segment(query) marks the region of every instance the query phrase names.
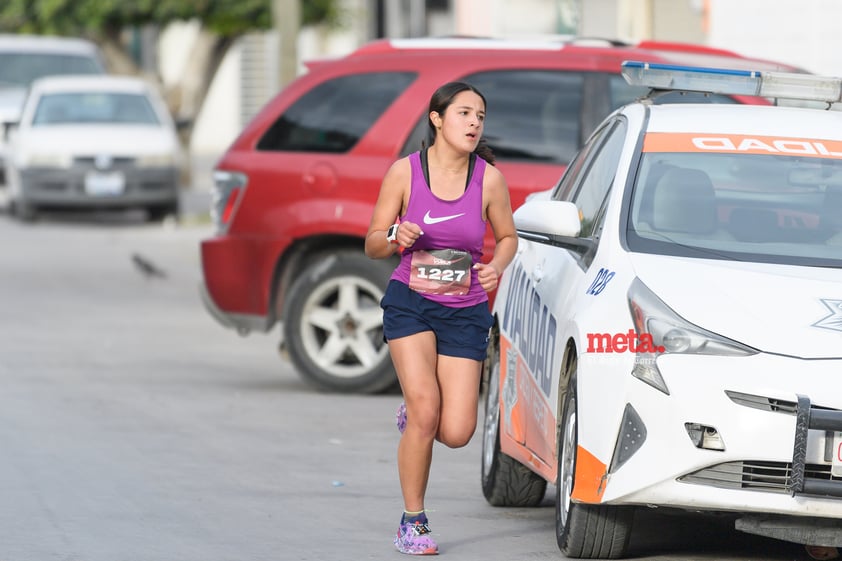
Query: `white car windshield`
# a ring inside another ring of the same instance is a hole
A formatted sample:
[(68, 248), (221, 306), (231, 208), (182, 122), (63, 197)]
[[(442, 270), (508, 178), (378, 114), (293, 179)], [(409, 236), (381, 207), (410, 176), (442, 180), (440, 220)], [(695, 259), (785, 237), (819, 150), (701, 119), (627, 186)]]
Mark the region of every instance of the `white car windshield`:
[(50, 75), (83, 74), (100, 74), (105, 72), (100, 65), (93, 57), (61, 54), (37, 53), (6, 53), (0, 52), (0, 88), (7, 87), (28, 87), (35, 79)]
[(73, 124), (131, 124), (158, 125), (159, 121), (149, 100), (144, 95), (124, 93), (90, 92), (92, 93), (73, 93), (45, 94), (39, 101), (32, 122), (32, 127)]
[(767, 154), (692, 152), (645, 151), (641, 159), (629, 207), (627, 242), (631, 251), (773, 263), (830, 267), (842, 267), (842, 156), (820, 142), (799, 141), (788, 145), (793, 151), (802, 150), (801, 154), (782, 155), (779, 150), (769, 150)]

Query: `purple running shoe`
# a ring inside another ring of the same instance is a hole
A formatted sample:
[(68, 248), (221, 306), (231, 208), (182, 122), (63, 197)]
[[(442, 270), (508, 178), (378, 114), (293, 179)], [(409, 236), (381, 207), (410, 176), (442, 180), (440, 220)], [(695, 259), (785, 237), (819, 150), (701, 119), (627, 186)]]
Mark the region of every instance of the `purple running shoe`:
[(403, 523), (399, 526), (394, 543), (399, 552), (411, 555), (434, 555), (438, 554), (438, 547), (431, 535), (431, 531), (427, 523), (416, 521)]
[(405, 402), (402, 402), (398, 408), (396, 415), (396, 422), (399, 432), (403, 433), (406, 427), (407, 421), (406, 407)]

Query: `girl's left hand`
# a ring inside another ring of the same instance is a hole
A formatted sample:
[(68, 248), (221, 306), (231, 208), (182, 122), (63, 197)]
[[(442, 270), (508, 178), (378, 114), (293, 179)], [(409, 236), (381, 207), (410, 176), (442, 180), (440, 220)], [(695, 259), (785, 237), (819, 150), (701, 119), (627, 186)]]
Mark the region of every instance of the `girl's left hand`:
[(477, 263), (472, 266), (477, 272), (477, 278), (482, 288), (487, 292), (494, 290), (497, 286), (500, 274), (495, 267), (488, 264), (481, 263)]

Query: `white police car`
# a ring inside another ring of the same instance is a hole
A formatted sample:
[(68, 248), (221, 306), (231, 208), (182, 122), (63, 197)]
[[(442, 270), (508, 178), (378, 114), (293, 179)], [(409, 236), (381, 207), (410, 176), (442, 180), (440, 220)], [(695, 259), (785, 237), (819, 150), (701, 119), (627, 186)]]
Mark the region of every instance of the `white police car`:
[(503, 276), (493, 309), (495, 317), (488, 362), (481, 486), (492, 505), (528, 506), (541, 502), (548, 482), (556, 483), (556, 532), (560, 549), (568, 557), (615, 558), (626, 554), (636, 505), (734, 513), (739, 530), (798, 543), (842, 547), (842, 260), (842, 112), (770, 105), (654, 104), (651, 99), (667, 90), (702, 91), (826, 102), (840, 101), (840, 80), (806, 75), (733, 71), (626, 62), (623, 72), (629, 82), (654, 88), (647, 97), (617, 110), (602, 123), (553, 189), (530, 197), (514, 214), (521, 242), (516, 257)]

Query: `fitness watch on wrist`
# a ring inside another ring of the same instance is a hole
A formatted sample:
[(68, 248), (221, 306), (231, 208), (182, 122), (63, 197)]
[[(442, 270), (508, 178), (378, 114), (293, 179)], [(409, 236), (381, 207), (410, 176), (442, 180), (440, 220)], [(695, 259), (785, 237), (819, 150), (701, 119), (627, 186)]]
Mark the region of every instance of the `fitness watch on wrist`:
[(392, 224), (387, 231), (387, 242), (394, 244), (400, 244), (397, 240), (397, 235), (399, 227), (399, 224)]

